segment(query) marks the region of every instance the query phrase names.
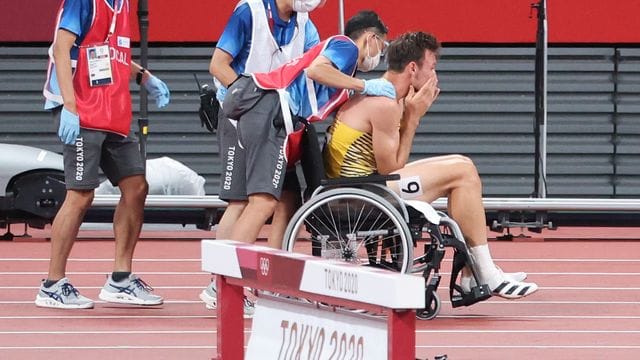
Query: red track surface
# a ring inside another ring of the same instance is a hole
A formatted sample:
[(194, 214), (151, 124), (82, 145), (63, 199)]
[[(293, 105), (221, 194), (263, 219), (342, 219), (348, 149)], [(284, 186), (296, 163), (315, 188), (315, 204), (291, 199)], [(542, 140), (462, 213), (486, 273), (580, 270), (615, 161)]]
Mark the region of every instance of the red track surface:
[[(451, 359), (640, 359), (640, 242), (607, 240), (575, 241), (564, 240), (539, 242), (491, 242), (493, 256), (505, 271), (525, 270), (541, 288), (538, 292), (523, 300), (507, 301), (494, 298), (468, 308), (452, 309), (445, 292), (449, 280), (445, 277), (440, 287), (443, 308), (438, 318), (432, 321), (418, 321), (417, 356), (422, 359), (445, 353)], [(200, 242), (192, 240), (145, 240), (139, 242), (134, 271), (155, 287), (155, 292), (165, 296), (164, 306), (149, 308), (117, 306), (100, 302), (91, 310), (58, 310), (37, 308), (33, 303), (39, 282), (46, 274), (49, 251), (48, 242), (0, 242), (0, 359), (93, 359), (209, 359), (214, 355), (216, 342), (215, 312), (206, 310), (197, 296), (211, 278), (200, 270)], [(113, 242), (101, 240), (85, 240), (77, 243), (71, 255), (67, 274), (84, 295), (95, 299), (111, 266)], [(605, 238), (617, 231), (616, 239), (639, 239), (640, 234), (637, 229), (610, 230), (567, 229), (555, 236), (564, 239), (598, 233), (597, 238)], [(447, 259), (442, 270), (446, 273), (451, 269)], [(250, 335), (250, 321), (246, 321), (247, 336)]]

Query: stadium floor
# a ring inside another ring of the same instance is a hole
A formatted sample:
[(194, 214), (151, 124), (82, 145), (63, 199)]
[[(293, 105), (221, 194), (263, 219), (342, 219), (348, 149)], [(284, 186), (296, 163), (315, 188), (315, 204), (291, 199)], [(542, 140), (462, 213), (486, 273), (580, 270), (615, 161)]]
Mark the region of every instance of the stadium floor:
[[(506, 271), (527, 271), (530, 280), (538, 283), (541, 290), (525, 299), (510, 301), (494, 298), (467, 308), (452, 309), (446, 293), (447, 277), (443, 279), (439, 292), (443, 301), (443, 308), (435, 321), (417, 321), (416, 342), (417, 358), (423, 359), (446, 353), (451, 360), (514, 359), (637, 359), (640, 349), (640, 240), (640, 229), (567, 228), (543, 235), (547, 241), (492, 241), (490, 246), (497, 263)], [(144, 308), (109, 304), (97, 301), (94, 309), (69, 311), (37, 308), (32, 304), (40, 281), (46, 274), (49, 252), (49, 242), (36, 240), (44, 231), (29, 241), (0, 241), (0, 359), (115, 359), (212, 359), (216, 350), (216, 320), (214, 311), (206, 310), (197, 295), (210, 280), (210, 276), (200, 270), (200, 238), (209, 238), (211, 233), (198, 231), (145, 231), (137, 249), (134, 271), (166, 298), (164, 306)], [(67, 274), (84, 295), (95, 299), (112, 264), (113, 244), (107, 231), (84, 231), (72, 252)], [(451, 260), (445, 259), (443, 273), (448, 274)], [(250, 320), (245, 320), (246, 337), (250, 336)]]

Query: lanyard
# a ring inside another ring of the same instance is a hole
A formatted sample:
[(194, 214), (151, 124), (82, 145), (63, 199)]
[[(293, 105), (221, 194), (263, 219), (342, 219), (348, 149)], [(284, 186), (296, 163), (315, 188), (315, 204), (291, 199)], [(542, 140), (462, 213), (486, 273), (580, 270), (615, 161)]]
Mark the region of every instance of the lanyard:
[(119, 7), (121, 11), (122, 9), (122, 0), (114, 0), (114, 4), (113, 8), (114, 12), (107, 37), (108, 38), (104, 41), (107, 42), (110, 38), (115, 32), (116, 22), (116, 21), (118, 13), (119, 13), (118, 9)]
[(271, 2), (269, 0), (267, 3), (268, 23), (270, 30), (274, 38), (275, 38), (276, 34), (275, 33), (275, 26), (272, 14), (271, 6)]

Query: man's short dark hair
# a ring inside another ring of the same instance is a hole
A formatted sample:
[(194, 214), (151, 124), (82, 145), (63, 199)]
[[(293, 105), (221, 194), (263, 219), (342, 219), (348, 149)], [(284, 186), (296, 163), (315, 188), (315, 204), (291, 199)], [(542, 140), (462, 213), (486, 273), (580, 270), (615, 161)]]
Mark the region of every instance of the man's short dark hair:
[(378, 14), (370, 10), (364, 10), (359, 12), (348, 20), (345, 27), (345, 35), (354, 40), (358, 39), (365, 31), (371, 30), (375, 32), (379, 35), (386, 35), (389, 31), (378, 15)]
[(386, 55), (388, 66), (388, 70), (399, 72), (403, 71), (407, 64), (413, 61), (421, 67), (424, 60), (425, 50), (430, 50), (438, 56), (440, 44), (433, 34), (422, 32), (410, 32), (402, 35), (390, 43), (387, 49)]

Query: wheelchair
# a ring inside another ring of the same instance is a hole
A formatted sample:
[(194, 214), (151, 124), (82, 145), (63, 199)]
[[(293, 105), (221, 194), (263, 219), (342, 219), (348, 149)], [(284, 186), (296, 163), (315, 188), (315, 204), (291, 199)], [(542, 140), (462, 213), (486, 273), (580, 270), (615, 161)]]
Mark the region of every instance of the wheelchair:
[[(428, 203), (403, 199), (386, 187), (386, 181), (399, 179), (399, 175), (373, 175), (365, 177), (325, 179), (321, 148), (313, 124), (309, 124), (302, 142), (304, 151), (301, 161), (301, 174), (306, 186), (303, 196), (305, 201), (292, 217), (284, 233), (283, 250), (345, 261), (350, 263), (406, 273), (421, 273), (426, 283), (425, 307), (416, 311), (418, 319), (429, 320), (435, 318), (441, 309), (441, 301), (436, 291), (441, 280), (440, 269), (447, 248), (453, 248), (453, 262), (449, 290), (452, 307), (468, 306), (491, 297), (491, 292), (487, 285), (478, 285), (465, 292), (458, 282), (461, 270), (468, 264), (476, 284), (480, 284), (473, 259), (469, 255), (461, 230), (455, 221), (442, 212), (435, 211)], [(424, 253), (414, 257), (414, 251), (421, 244)]]

